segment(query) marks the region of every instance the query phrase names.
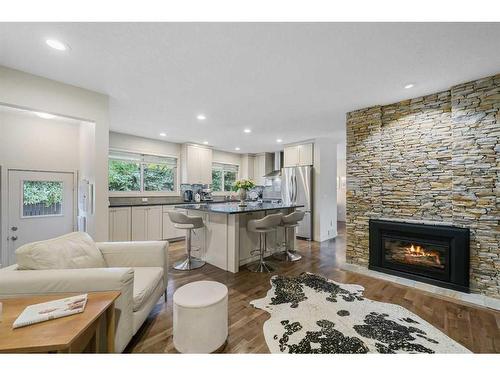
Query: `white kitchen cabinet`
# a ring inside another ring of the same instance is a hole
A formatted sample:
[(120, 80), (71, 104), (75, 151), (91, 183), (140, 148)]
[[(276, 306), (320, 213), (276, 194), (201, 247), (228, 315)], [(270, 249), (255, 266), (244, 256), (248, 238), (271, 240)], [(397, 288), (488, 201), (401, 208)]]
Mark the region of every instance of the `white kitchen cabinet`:
[(256, 155), (255, 154), (254, 163), (254, 180), (256, 184), (261, 186), (265, 185), (265, 179), (264, 175), (273, 171), (274, 167), (273, 158), (273, 153), (261, 153)]
[(284, 148), (284, 167), (290, 167), (297, 166), (299, 162), (299, 150), (297, 146), (288, 146)]
[(163, 230), (162, 221), (163, 212), (162, 211), (162, 206), (150, 206), (146, 207), (132, 207), (132, 241), (155, 240), (160, 240), (163, 238), (162, 231)]
[(193, 184), (211, 184), (212, 180), (212, 149), (196, 145), (184, 144), (182, 147), (182, 174), (181, 179), (182, 183)]
[(115, 207), (109, 209), (109, 241), (131, 241), (131, 207)]
[(179, 211), (183, 212), (185, 210), (177, 209), (171, 205), (164, 205), (163, 208), (162, 236), (164, 240), (169, 240), (186, 236), (186, 232), (187, 231), (175, 228), (174, 223), (173, 224), (167, 212), (171, 210)]
[(305, 166), (314, 164), (313, 149), (313, 143), (308, 143), (304, 144), (286, 146), (284, 149), (284, 167)]
[(298, 145), (298, 150), (299, 160), (298, 164), (301, 166), (313, 165), (313, 145), (312, 143), (308, 143), (306, 144), (302, 144)]
[(264, 185), (264, 177), (263, 177), (265, 173), (265, 158), (264, 154), (260, 154), (255, 156), (254, 163), (254, 180), (257, 186), (258, 185)]

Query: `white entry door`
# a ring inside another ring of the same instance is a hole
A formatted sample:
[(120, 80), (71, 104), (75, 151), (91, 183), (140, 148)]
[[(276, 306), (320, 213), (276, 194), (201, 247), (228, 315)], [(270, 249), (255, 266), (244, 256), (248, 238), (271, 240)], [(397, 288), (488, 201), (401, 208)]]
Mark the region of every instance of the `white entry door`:
[(74, 173), (13, 170), (9, 170), (8, 175), (8, 229), (7, 238), (9, 246), (9, 257), (12, 264), (15, 249), (24, 244), (47, 239), (72, 232), (75, 226), (74, 185)]

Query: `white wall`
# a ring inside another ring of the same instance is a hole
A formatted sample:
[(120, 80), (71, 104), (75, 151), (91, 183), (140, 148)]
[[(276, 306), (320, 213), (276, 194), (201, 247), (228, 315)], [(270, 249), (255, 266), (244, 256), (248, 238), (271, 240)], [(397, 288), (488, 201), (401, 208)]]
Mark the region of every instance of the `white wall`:
[[(53, 120), (43, 119), (30, 112), (10, 109), (3, 107), (0, 110), (0, 151), (1, 181), (6, 182), (2, 186), (2, 208), (0, 216), (0, 222), (3, 229), (2, 233), (8, 233), (8, 212), (7, 208), (8, 192), (7, 179), (8, 169), (27, 169), (51, 171), (76, 172), (80, 169), (79, 135), (80, 121)], [(13, 254), (7, 253), (8, 245), (3, 238), (0, 261), (1, 265), (8, 265), (14, 262)]]
[(337, 146), (334, 139), (330, 138), (316, 138), (314, 145), (314, 210), (313, 239), (316, 241), (324, 241), (337, 236), (337, 188), (336, 184), (337, 168)]
[(346, 218), (346, 143), (342, 143), (337, 145), (337, 184), (338, 182), (337, 191), (337, 220), (345, 222)]
[[(109, 145), (110, 149), (116, 149), (156, 155), (174, 156), (178, 158), (180, 163), (182, 163), (181, 159), (182, 155), (181, 150), (183, 144), (146, 138), (115, 132), (109, 132)], [(213, 150), (212, 159), (213, 162), (238, 165), (241, 178), (242, 175), (243, 158), (241, 154), (228, 152), (217, 150)]]
[(108, 237), (108, 171), (107, 167), (109, 128), (108, 96), (16, 70), (0, 66), (0, 104), (4, 104), (84, 120), (95, 123), (95, 135), (92, 153), (95, 157), (89, 178), (91, 183), (95, 184), (95, 212), (90, 221), (88, 231), (97, 241), (105, 241)]
[(216, 150), (214, 148), (213, 153), (213, 162), (224, 163), (229, 164), (238, 165), (240, 174), (241, 176), (242, 160), (242, 155), (240, 154), (222, 151)]
[(180, 157), (181, 153), (181, 144), (151, 139), (115, 132), (109, 132), (109, 147), (111, 148), (130, 151), (134, 151), (140, 153), (159, 155)]
[(61, 171), (77, 171), (79, 167), (79, 124), (73, 121), (51, 120), (42, 119), (32, 114), (19, 112), (9, 112), (0, 110), (0, 132), (1, 136), (0, 155), (0, 164), (5, 168), (35, 169)]

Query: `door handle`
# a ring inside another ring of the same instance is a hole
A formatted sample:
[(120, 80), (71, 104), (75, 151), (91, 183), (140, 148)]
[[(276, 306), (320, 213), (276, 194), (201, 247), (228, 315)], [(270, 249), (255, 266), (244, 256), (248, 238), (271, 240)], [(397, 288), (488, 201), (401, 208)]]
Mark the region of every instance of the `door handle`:
[(296, 203), (297, 193), (297, 182), (295, 174), (293, 177), (293, 185), (292, 183), (293, 189), (293, 196), (292, 203), (294, 204)]

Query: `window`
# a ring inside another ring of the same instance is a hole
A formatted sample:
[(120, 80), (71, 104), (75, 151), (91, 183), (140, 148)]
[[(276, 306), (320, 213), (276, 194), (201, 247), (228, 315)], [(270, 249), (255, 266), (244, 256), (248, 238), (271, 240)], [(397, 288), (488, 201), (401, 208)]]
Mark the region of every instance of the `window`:
[(163, 157), (148, 155), (123, 152), (111, 152), (109, 156), (108, 168), (109, 174), (109, 192), (171, 192), (176, 191), (177, 159), (172, 157)]
[(212, 190), (216, 192), (227, 192), (231, 191), (234, 184), (238, 177), (238, 166), (236, 165), (217, 163), (213, 163), (212, 170)]
[(63, 181), (36, 181), (28, 180), (23, 182), (23, 202), (22, 217), (47, 216), (62, 215), (63, 193)]

